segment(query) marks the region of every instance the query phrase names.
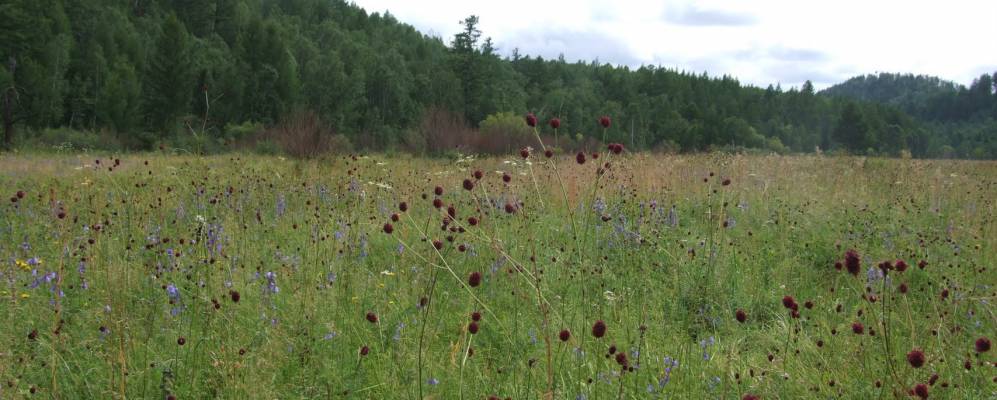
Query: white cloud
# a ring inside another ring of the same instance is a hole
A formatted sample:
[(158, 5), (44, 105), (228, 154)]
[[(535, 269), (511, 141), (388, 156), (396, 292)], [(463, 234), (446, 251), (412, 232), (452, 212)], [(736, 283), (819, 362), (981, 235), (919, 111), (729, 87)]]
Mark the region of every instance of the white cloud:
[(398, 19), (447, 41), (461, 29), (459, 22), (471, 13), (480, 16), (480, 29), (495, 42), (505, 55), (518, 47), (521, 53), (553, 58), (563, 53), (568, 60), (594, 60), (634, 66), (649, 64), (716, 75), (726, 74), (757, 86), (780, 83), (785, 87), (796, 86), (811, 78), (819, 89), (861, 73), (899, 72), (934, 75), (968, 85), (980, 73), (997, 70), (997, 23), (992, 22), (997, 12), (997, 1), (948, 0), (944, 3), (890, 0), (871, 1), (863, 0), (812, 1), (804, 0), (679, 0), (653, 1), (569, 0), (545, 1), (507, 0), (503, 2), (474, 0), (356, 0), (357, 4), (371, 12), (390, 11)]

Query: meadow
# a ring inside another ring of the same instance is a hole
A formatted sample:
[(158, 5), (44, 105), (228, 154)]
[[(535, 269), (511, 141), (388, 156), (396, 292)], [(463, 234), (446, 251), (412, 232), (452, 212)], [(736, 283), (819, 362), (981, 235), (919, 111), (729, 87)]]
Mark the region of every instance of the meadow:
[(198, 157), (166, 151), (123, 155), (3, 155), (0, 159), (0, 299), (0, 398), (282, 399), (315, 398), (428, 399), (898, 399), (993, 399), (997, 394), (995, 356), (997, 260), (997, 163), (851, 157), (706, 154), (659, 156), (613, 147), (595, 153), (545, 155), (541, 148), (495, 158), (424, 159), (398, 155), (357, 155), (305, 160), (244, 154)]

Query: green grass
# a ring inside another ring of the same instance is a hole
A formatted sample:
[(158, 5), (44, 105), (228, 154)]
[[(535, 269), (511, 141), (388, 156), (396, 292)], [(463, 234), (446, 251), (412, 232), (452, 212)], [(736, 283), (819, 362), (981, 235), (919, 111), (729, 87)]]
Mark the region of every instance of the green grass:
[[(748, 393), (764, 398), (904, 399), (911, 388), (937, 374), (930, 398), (978, 399), (995, 397), (994, 350), (977, 355), (973, 344), (980, 337), (995, 339), (997, 167), (996, 163), (852, 158), (703, 155), (658, 157), (623, 153), (577, 164), (566, 154), (555, 165), (536, 153), (528, 166), (521, 158), (446, 161), (376, 156), (305, 161), (244, 155), (199, 158), (156, 154), (122, 156), (120, 166), (109, 170), (114, 158), (13, 155), (0, 157), (0, 185), (5, 191), (0, 216), (0, 324), (0, 398), (403, 398), (590, 398), (739, 398)], [(868, 270), (883, 260), (906, 259), (909, 269), (869, 283)], [(862, 270), (857, 276), (833, 268), (849, 248), (861, 254)], [(928, 363), (916, 370), (905, 361), (912, 348), (924, 349)], [(624, 372), (607, 350), (613, 343), (635, 370)], [(485, 177), (469, 192), (461, 182), (479, 168)], [(786, 295), (795, 297), (800, 317), (794, 319), (781, 302)], [(592, 337), (592, 325), (600, 319), (609, 327), (604, 338)], [(479, 333), (468, 333), (472, 311), (482, 313)], [(437, 184), (444, 189), (442, 210), (431, 206)], [(441, 231), (447, 206), (453, 204), (457, 218)], [(401, 215), (391, 235), (382, 232), (392, 213)], [(478, 288), (466, 283), (475, 270), (484, 276)], [(852, 334), (853, 322), (863, 323), (865, 335)], [(738, 308), (747, 312), (745, 324), (734, 319)], [(602, 162), (612, 163), (605, 175), (595, 171)], [(570, 341), (558, 340), (560, 330), (570, 329)], [(665, 356), (679, 363), (666, 372)], [(503, 206), (522, 201), (512, 215)]]

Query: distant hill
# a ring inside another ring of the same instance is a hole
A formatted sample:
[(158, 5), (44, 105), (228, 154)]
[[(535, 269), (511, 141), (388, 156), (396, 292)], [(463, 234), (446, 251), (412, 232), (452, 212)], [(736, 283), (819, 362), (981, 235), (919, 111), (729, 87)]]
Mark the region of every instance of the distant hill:
[(941, 95), (956, 95), (960, 89), (965, 89), (960, 85), (934, 76), (892, 73), (880, 73), (876, 75), (872, 74), (857, 76), (823, 90), (819, 93), (826, 96), (843, 97), (859, 100), (876, 102), (896, 106), (908, 112), (923, 110), (928, 99)]
[(830, 87), (819, 93), (824, 96), (874, 102), (896, 107), (917, 118), (924, 120), (954, 122), (992, 118), (997, 116), (997, 101), (995, 97), (997, 74), (991, 75), (983, 74), (968, 87), (934, 76), (892, 73), (881, 73), (854, 77), (844, 82)]

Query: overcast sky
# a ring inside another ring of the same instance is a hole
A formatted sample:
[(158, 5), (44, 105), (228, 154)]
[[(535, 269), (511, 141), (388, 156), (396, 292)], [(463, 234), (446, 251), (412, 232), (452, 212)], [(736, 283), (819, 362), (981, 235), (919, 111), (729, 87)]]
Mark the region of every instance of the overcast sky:
[(443, 38), (446, 43), (461, 29), (459, 22), (471, 13), (479, 16), (482, 35), (491, 37), (503, 55), (509, 55), (515, 47), (523, 54), (553, 58), (563, 53), (567, 60), (594, 60), (637, 67), (646, 64), (716, 75), (729, 74), (746, 83), (762, 87), (780, 82), (785, 89), (811, 79), (819, 89), (862, 73), (899, 72), (933, 75), (967, 85), (981, 73), (997, 71), (997, 0), (896, 1), (858, 0), (737, 0), (733, 1), (651, 0), (555, 0), (353, 0), (369, 12), (390, 11), (398, 20), (412, 25), (424, 33)]

